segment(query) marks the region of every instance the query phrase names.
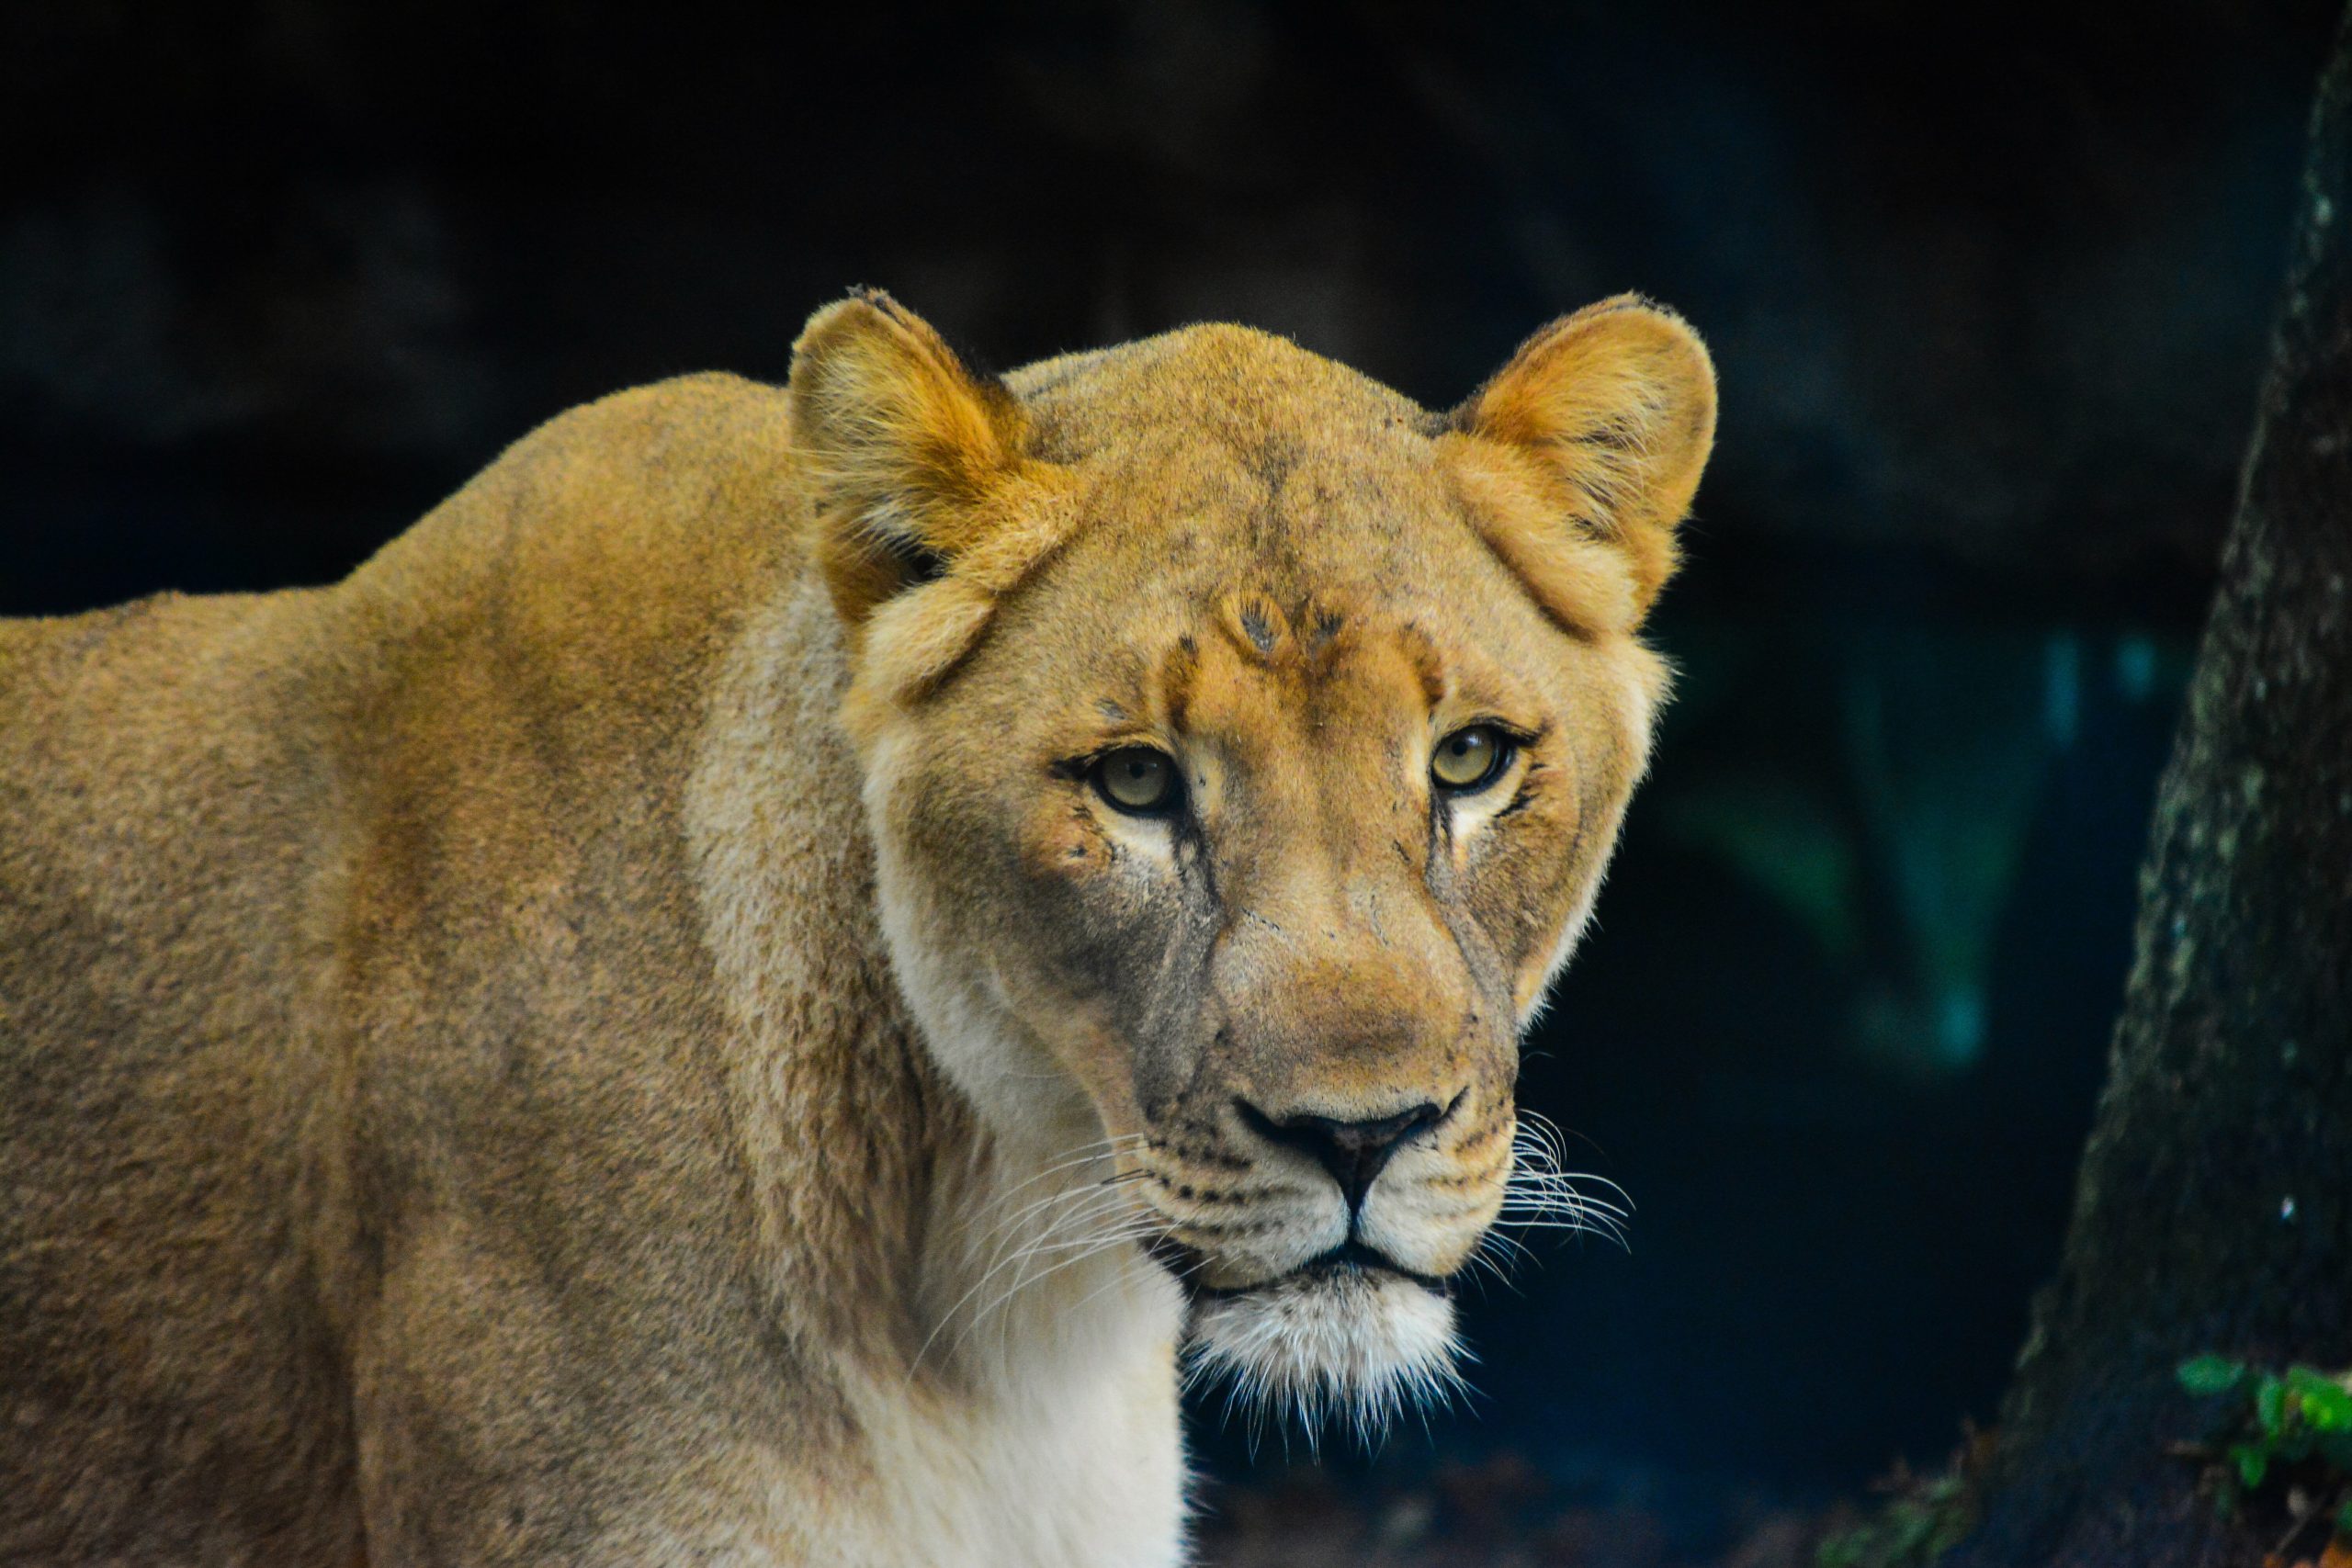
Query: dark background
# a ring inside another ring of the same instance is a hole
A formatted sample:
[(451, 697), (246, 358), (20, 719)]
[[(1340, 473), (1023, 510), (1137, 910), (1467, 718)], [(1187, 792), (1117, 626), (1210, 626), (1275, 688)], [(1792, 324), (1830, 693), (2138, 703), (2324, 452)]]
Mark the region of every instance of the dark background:
[[(1401, 1496), (1431, 1473), (1644, 1517), (1669, 1546), (1736, 1532), (1757, 1512), (1849, 1492), (1900, 1455), (1928, 1461), (1993, 1406), (2056, 1244), (2125, 964), (2134, 867), (2225, 518), (2276, 299), (2303, 116), (2333, 7), (2247, 0), (2132, 6), (1184, 5), (729, 9), (497, 0), (365, 7), (277, 0), (244, 6), (12, 6), (0, 28), (0, 614), (63, 613), (159, 589), (263, 588), (336, 577), (542, 418), (607, 389), (706, 367), (780, 378), (799, 321), (849, 283), (881, 284), (1000, 365), (1215, 317), (1280, 330), (1440, 406), (1459, 398), (1544, 318), (1626, 288), (1675, 303), (1710, 337), (1723, 378), (1722, 442), (1656, 636), (1684, 675), (1591, 938), (1532, 1043), (1524, 1092), (1637, 1201), (1630, 1247), (1558, 1247), (1468, 1306), (1479, 1397), (1363, 1455), (1198, 1427), (1217, 1473), (1281, 1498)], [(1252, 1491), (1218, 1491), (1220, 1517), (1248, 1517)]]

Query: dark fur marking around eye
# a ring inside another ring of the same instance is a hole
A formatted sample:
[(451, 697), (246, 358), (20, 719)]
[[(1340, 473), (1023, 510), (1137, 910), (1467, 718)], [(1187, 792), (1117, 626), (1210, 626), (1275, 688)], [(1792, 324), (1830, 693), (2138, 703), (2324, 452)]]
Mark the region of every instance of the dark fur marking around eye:
[(1401, 840), (1392, 840), (1392, 844), (1403, 864), (1409, 869), (1419, 871), (1408, 846)]
[(1459, 874), (1450, 852), (1452, 834), (1448, 813), (1441, 808), (1430, 811), (1429, 856), (1421, 869), (1423, 882), (1439, 919), (1452, 940), (1474, 988), (1488, 997), (1498, 1017), (1507, 1015), (1510, 992), (1509, 980), (1497, 955), (1487, 945), (1473, 916), (1460, 902)]
[(1487, 818), (1490, 825), (1524, 811), (1544, 792), (1537, 784), (1538, 776), (1549, 771), (1541, 764), (1531, 763), (1521, 779), (1516, 793), (1511, 800)]
[(1215, 863), (1204, 833), (1196, 817), (1188, 811), (1174, 818), (1175, 860), (1181, 873), (1195, 882), (1206, 906), (1202, 914), (1213, 929), (1222, 925), (1223, 900), (1217, 883)]

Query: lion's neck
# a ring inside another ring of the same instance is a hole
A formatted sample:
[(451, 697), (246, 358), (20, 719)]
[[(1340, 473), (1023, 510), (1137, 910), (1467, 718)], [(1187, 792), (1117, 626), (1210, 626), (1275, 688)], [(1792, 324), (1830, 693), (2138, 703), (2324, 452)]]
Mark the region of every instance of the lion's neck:
[(736, 1125), (753, 1179), (759, 1247), (781, 1311), (869, 1362), (901, 1365), (909, 1377), (988, 1386), (1026, 1360), (1066, 1365), (1093, 1339), (1125, 1342), (1143, 1326), (1162, 1341), (1173, 1336), (1174, 1292), (1120, 1231), (1125, 1192), (1110, 1184), (1108, 1153), (1077, 1127), (995, 1134), (921, 1042), (892, 975), (876, 909), (872, 852), (854, 784), (858, 771), (837, 728), (841, 660), (831, 609), (820, 592), (804, 592), (751, 616), (719, 674), (685, 812), (708, 947), (736, 1032), (724, 1055)]
[(1097, 1138), (1055, 1144), (980, 1134), (965, 1160), (945, 1166), (933, 1185), (932, 1217), (917, 1257), (916, 1319), (922, 1335), (909, 1363), (912, 1374), (978, 1388), (1049, 1375), (1042, 1370), (1100, 1367), (1144, 1354), (1170, 1359), (1182, 1306), (1168, 1276), (1137, 1246), (1138, 1212), (1127, 1184), (1117, 1175), (1110, 1141)]
[(967, 1138), (910, 1037), (872, 917), (872, 860), (854, 790), (855, 764), (833, 719), (842, 676), (833, 619), (820, 593), (804, 591), (752, 614), (720, 668), (686, 798), (685, 818), (707, 949), (732, 1027), (721, 1061), (756, 1213), (758, 1271), (771, 1280), (778, 1312), (820, 1343), (888, 1339), (908, 1328), (888, 1308), (905, 1301), (923, 1224), (930, 1168)]

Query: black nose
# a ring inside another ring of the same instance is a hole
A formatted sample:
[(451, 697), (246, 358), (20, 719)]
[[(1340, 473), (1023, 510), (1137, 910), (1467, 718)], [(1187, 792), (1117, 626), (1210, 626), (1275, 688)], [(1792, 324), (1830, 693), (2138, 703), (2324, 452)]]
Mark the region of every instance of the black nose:
[(1440, 1121), (1442, 1112), (1435, 1103), (1424, 1102), (1395, 1115), (1371, 1120), (1350, 1121), (1317, 1114), (1292, 1114), (1275, 1120), (1246, 1101), (1235, 1102), (1244, 1122), (1255, 1132), (1270, 1141), (1302, 1151), (1317, 1160), (1338, 1182), (1351, 1214), (1359, 1210), (1366, 1193), (1401, 1143)]

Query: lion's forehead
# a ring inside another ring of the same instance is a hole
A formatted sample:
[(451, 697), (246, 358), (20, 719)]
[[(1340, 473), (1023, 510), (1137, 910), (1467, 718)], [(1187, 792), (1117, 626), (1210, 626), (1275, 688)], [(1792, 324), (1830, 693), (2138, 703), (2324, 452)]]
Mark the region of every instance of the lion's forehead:
[(1081, 482), (1081, 507), (1128, 532), (1161, 520), (1231, 525), (1239, 539), (1259, 547), (1278, 532), (1297, 547), (1322, 531), (1402, 540), (1434, 519), (1458, 522), (1459, 507), (1430, 441), (1405, 429), (1352, 420), (1250, 422), (1238, 429), (1179, 423), (1154, 424), (1125, 432), (1118, 441), (1073, 467)]
[(1558, 633), (1473, 540), (1441, 538), (1354, 550), (1262, 547), (1215, 560), (1179, 548), (1089, 559), (1082, 548), (1010, 604), (971, 673), (1006, 701), (1005, 719), (1048, 717), (1056, 725), (1131, 724), (1184, 735), (1227, 727), (1312, 727), (1328, 739), (1391, 734), (1457, 705), (1501, 710), (1467, 716), (1510, 718), (1535, 727), (1619, 685), (1592, 650)]
[(1274, 634), (1267, 654), (1317, 656), (1343, 627), (1359, 643), (1411, 623), (1452, 649), (1510, 642), (1531, 651), (1555, 642), (1541, 612), (1468, 525), (1440, 477), (1328, 455), (1250, 467), (1230, 452), (1179, 447), (1120, 458), (1117, 474), (1091, 476), (1070, 538), (999, 607), (997, 636), (1005, 642), (1041, 636), (1077, 656), (1157, 660), (1179, 637), (1225, 635), (1238, 626), (1236, 606), (1250, 603), (1273, 609), (1256, 629)]

